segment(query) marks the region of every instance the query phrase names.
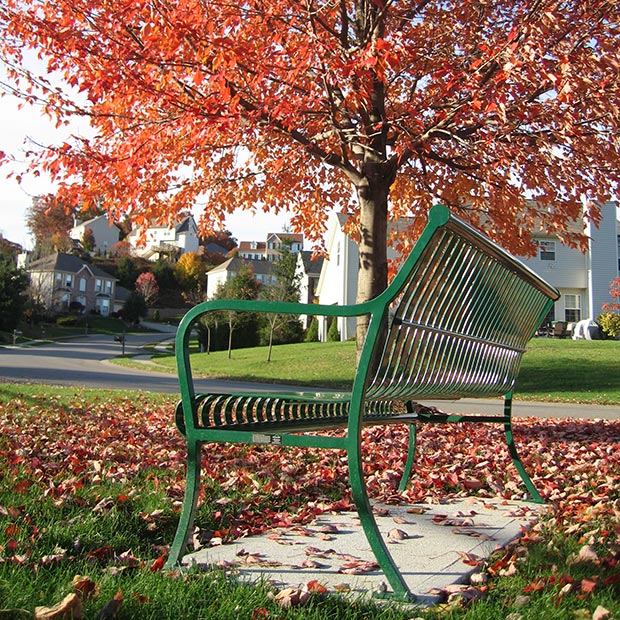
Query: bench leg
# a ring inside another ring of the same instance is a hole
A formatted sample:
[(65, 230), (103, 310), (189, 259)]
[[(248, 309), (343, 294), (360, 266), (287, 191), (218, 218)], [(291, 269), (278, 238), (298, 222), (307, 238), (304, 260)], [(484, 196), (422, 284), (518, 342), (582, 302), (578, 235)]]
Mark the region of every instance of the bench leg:
[(376, 559), (394, 593), (377, 594), (381, 596), (407, 602), (412, 602), (416, 599), (409, 589), (394, 561), (379, 530), (370, 505), (365, 486), (362, 468), (359, 442), (354, 439), (349, 440), (355, 443), (348, 451), (350, 479), (353, 498), (362, 527)]
[(506, 395), (504, 403), (504, 432), (512, 461), (520, 476), (533, 502), (543, 504), (544, 502), (526, 471), (518, 453), (514, 440), (511, 421), (512, 401), (512, 395)]
[(193, 528), (194, 518), (198, 498), (200, 482), (201, 442), (188, 442), (187, 451), (188, 449), (185, 493), (178, 525), (174, 540), (171, 547), (165, 567), (167, 569), (172, 569), (179, 565), (186, 551), (187, 543)]
[(410, 477), (415, 456), (417, 433), (417, 428), (416, 423), (409, 424), (409, 434), (407, 458), (399, 485), (398, 490), (400, 493), (405, 491)]

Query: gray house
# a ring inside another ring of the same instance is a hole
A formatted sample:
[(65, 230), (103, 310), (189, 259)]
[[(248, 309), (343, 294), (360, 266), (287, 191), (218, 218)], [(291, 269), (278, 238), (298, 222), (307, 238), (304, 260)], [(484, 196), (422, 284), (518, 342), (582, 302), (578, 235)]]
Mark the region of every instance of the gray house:
[(114, 309), (117, 279), (95, 266), (91, 265), (78, 257), (70, 254), (57, 253), (45, 257), (31, 263), (28, 269), (31, 280), (31, 296), (42, 304), (48, 311), (60, 313), (81, 306), (86, 313), (93, 311), (107, 317)]

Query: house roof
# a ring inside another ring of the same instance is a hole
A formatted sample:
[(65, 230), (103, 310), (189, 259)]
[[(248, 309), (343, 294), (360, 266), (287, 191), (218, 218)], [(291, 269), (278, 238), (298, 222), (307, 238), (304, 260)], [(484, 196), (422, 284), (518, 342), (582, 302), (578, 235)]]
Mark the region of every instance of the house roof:
[(195, 230), (196, 226), (194, 219), (191, 215), (186, 217), (174, 226), (177, 233), (188, 232), (192, 226)]
[(267, 238), (268, 239), (271, 237), (276, 237), (281, 240), (288, 240), (292, 242), (303, 242), (303, 234), (299, 233), (292, 233), (282, 232), (280, 233), (268, 233)]
[(206, 275), (227, 271), (225, 272), (238, 273), (243, 265), (247, 265), (251, 266), (255, 274), (267, 275), (272, 273), (272, 268), (273, 264), (269, 261), (263, 260), (245, 259), (235, 255), (219, 265), (208, 271)]
[(237, 250), (241, 252), (248, 251), (254, 251), (252, 252), (261, 251), (265, 252), (266, 246), (266, 242), (242, 241), (239, 244), (238, 248), (234, 248), (232, 251)]
[(321, 271), (322, 266), (324, 261), (324, 257), (322, 256), (313, 259), (313, 252), (307, 250), (300, 252), (300, 254), (302, 260), (305, 273), (309, 276), (319, 276)]
[(83, 227), (88, 227), (88, 225), (100, 220), (105, 219), (109, 226), (119, 228), (116, 224), (110, 221), (107, 215), (99, 215), (84, 221), (77, 221), (73, 229), (80, 227), (85, 226)]
[(30, 264), (29, 271), (42, 272), (61, 272), (77, 274), (84, 268), (89, 270), (93, 276), (116, 280), (116, 278), (94, 265), (90, 264), (76, 256), (71, 254), (61, 253), (57, 253), (42, 258)]

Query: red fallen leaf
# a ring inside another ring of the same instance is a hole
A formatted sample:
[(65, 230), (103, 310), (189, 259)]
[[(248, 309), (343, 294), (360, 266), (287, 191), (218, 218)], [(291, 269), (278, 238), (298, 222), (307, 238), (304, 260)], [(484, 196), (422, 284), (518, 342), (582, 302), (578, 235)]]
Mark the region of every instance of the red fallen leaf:
[(18, 525), (14, 524), (9, 524), (5, 529), (5, 535), (7, 538), (11, 538), (15, 536), (20, 532), (20, 528)]
[(538, 580), (529, 584), (523, 588), (523, 593), (527, 594), (528, 593), (542, 591), (546, 585), (544, 581), (542, 580)]
[(88, 576), (76, 575), (72, 581), (72, 586), (83, 601), (88, 600), (96, 591), (96, 584)]
[(327, 588), (314, 579), (306, 584), (306, 589), (310, 592), (320, 594), (324, 594), (327, 592)]
[(6, 550), (12, 554), (15, 552), (18, 546), (18, 542), (13, 538), (10, 538), (7, 542), (5, 546)]
[(150, 571), (153, 572), (161, 571), (163, 568), (165, 564), (165, 562), (167, 558), (167, 553), (164, 553), (153, 562), (150, 567)]
[(585, 578), (581, 580), (581, 591), (584, 593), (588, 594), (593, 592), (597, 585), (597, 582)]
[(459, 550), (458, 554), (462, 559), (463, 563), (470, 566), (476, 566), (480, 565), (483, 560), (484, 559), (475, 554), (466, 552), (460, 552)]
[(89, 552), (86, 554), (88, 558), (92, 559), (96, 559), (101, 561), (110, 558), (114, 556), (114, 552), (111, 546), (106, 546), (99, 548)]
[(120, 503), (126, 502), (131, 499), (131, 496), (126, 494), (121, 494), (117, 496), (116, 500), (119, 504)]
[(142, 595), (141, 594), (137, 592), (133, 592), (133, 595), (136, 600), (141, 604), (145, 604), (146, 603), (150, 600), (148, 596)]
[(259, 620), (262, 618), (267, 618), (269, 617), (269, 613), (267, 609), (265, 608), (257, 608), (253, 610), (252, 615), (252, 620)]
[(378, 563), (373, 561), (368, 561), (358, 560), (343, 564), (338, 571), (339, 573), (355, 575), (370, 572), (376, 571), (379, 567)]

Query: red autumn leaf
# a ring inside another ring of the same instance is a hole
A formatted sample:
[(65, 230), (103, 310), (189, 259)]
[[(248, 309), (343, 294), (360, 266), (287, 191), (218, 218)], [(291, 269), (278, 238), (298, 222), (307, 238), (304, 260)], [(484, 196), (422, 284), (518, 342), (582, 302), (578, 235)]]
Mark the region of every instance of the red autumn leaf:
[(584, 593), (588, 594), (593, 592), (597, 585), (596, 581), (585, 578), (581, 580), (581, 591)]
[(167, 554), (164, 554), (159, 557), (151, 564), (150, 569), (151, 572), (156, 572), (162, 570), (165, 564), (167, 558)]

